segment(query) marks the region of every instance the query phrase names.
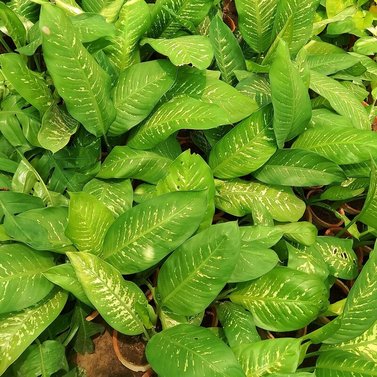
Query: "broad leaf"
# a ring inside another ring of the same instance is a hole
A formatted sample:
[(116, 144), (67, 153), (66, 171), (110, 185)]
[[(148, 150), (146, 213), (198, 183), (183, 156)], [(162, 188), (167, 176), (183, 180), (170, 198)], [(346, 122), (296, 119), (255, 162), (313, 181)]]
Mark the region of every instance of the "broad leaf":
[(246, 69), (243, 53), (236, 38), (228, 26), (224, 23), (220, 17), (217, 16), (212, 19), (209, 30), (209, 37), (213, 48), (217, 66), (221, 73), (222, 80), (231, 85), (235, 82), (235, 70), (242, 70)]
[(167, 307), (175, 313), (186, 315), (194, 315), (204, 310), (216, 297), (224, 287), (233, 271), (239, 255), (239, 246), (240, 238), (237, 224), (233, 222), (214, 225), (193, 237), (180, 246), (167, 260), (163, 265), (159, 273), (157, 286), (161, 299), (160, 305)]
[(95, 197), (101, 202), (110, 210), (114, 217), (117, 217), (122, 214), (128, 210), (132, 207), (133, 199), (133, 195), (132, 186), (130, 180), (112, 181), (105, 181), (97, 179), (93, 179), (84, 186), (83, 191), (88, 193)]
[(160, 195), (166, 193), (178, 191), (207, 191), (207, 209), (200, 227), (200, 229), (205, 228), (212, 224), (213, 216), (215, 212), (214, 198), (215, 190), (213, 175), (209, 167), (203, 159), (202, 157), (196, 154), (191, 154), (189, 150), (187, 150), (180, 155), (169, 167), (166, 171), (166, 176), (159, 181), (157, 185), (157, 194)]
[(333, 108), (341, 115), (343, 115), (350, 119), (354, 127), (358, 129), (366, 130), (370, 130), (370, 123), (366, 109), (362, 105), (348, 90), (337, 81), (322, 74), (312, 70), (310, 74), (310, 88), (318, 94), (328, 100)]
[(152, 111), (160, 99), (174, 83), (176, 75), (176, 68), (172, 64), (165, 60), (155, 60), (134, 65), (126, 70), (121, 72), (114, 91), (114, 104), (117, 111), (117, 115), (115, 120), (111, 125), (109, 131), (110, 135), (119, 135), (127, 131), (145, 119)]
[(318, 277), (284, 267), (276, 267), (276, 268), (255, 281), (243, 283), (239, 284), (237, 290), (231, 293), (229, 297), (233, 302), (243, 306), (252, 312), (256, 325), (262, 328), (275, 331), (287, 331), (300, 329), (314, 320), (323, 309), (326, 304), (328, 293), (325, 285)]
[(216, 190), (215, 201), (216, 207), (235, 216), (243, 216), (252, 213), (256, 201), (267, 209), (267, 210), (274, 219), (281, 222), (292, 222), (297, 221), (303, 216), (305, 209), (305, 203), (295, 196), (291, 188), (279, 186), (266, 185), (258, 182), (248, 182), (239, 180), (229, 181), (225, 181), (215, 180)]
[(271, 90), (269, 81), (265, 77), (252, 74), (250, 76), (240, 80), (240, 81), (236, 88), (239, 92), (249, 97), (256, 102), (261, 109), (262, 107), (270, 104), (272, 100), (271, 97)]
[(192, 192), (173, 192), (143, 203), (131, 209), (119, 217), (112, 225), (106, 235), (103, 250), (103, 256), (124, 274), (128, 274), (145, 270), (157, 263), (180, 245), (196, 231), (202, 219), (206, 209), (206, 193)]
[(258, 333), (251, 313), (249, 312), (241, 306), (228, 302), (223, 302), (216, 307), (216, 311), (230, 347), (235, 347), (240, 345), (253, 343), (261, 339)]
[(71, 293), (82, 302), (90, 307), (94, 307), (93, 306), (86, 295), (75, 273), (74, 269), (70, 263), (65, 263), (51, 268), (44, 272), (43, 274), (48, 280), (64, 289), (65, 290)]
[(174, 377), (178, 376), (187, 377), (195, 376), (218, 377), (246, 377), (231, 350), (208, 329), (195, 326), (182, 324), (161, 332), (153, 337), (149, 342), (146, 349), (146, 356), (151, 366), (160, 376), (169, 377)]
[(371, 361), (363, 357), (357, 356), (347, 352), (334, 350), (336, 351), (331, 351), (321, 354), (316, 364), (316, 377), (366, 377), (377, 376), (377, 363)]
[(177, 66), (188, 64), (191, 64), (199, 69), (207, 69), (211, 63), (214, 57), (214, 52), (210, 41), (207, 37), (198, 35), (191, 35), (189, 36), (183, 36), (171, 39), (158, 39), (146, 38), (141, 41), (141, 45), (149, 44), (154, 50), (163, 55), (167, 56), (172, 63)]
[(2, 357), (0, 360), (0, 375), (2, 375), (5, 371), (25, 350), (57, 317), (63, 309), (67, 299), (67, 294), (61, 291), (56, 290), (44, 300), (35, 305), (25, 309), (21, 312), (0, 315), (0, 353)]
[(255, 51), (259, 53), (263, 53), (269, 48), (272, 41), (272, 31), (274, 22), (274, 18), (278, 3), (278, 0), (254, 0), (250, 1), (236, 0), (236, 6), (239, 18), (239, 26), (241, 34), (250, 47)]
[(301, 341), (299, 339), (285, 338), (280, 339), (273, 339), (258, 341), (251, 344), (243, 344), (237, 347), (233, 348), (235, 355), (245, 372), (247, 377), (260, 377), (274, 372), (287, 373), (291, 373), (295, 372), (299, 363), (300, 351), (300, 345)]
[(126, 146), (116, 146), (111, 151), (103, 163), (97, 177), (104, 179), (119, 178), (135, 178), (150, 183), (156, 183), (166, 175), (166, 170), (171, 165), (172, 160), (152, 151), (136, 150)]
[(54, 105), (47, 109), (42, 119), (41, 127), (38, 133), (38, 140), (41, 146), (53, 152), (54, 153), (60, 150), (66, 146), (70, 140), (71, 136), (77, 131), (79, 124), (78, 122), (62, 109), (56, 105)]
[(269, 158), (277, 151), (272, 128), (272, 113), (270, 108), (264, 108), (255, 113), (240, 123), (217, 142), (211, 151), (209, 158), (209, 163), (216, 177), (223, 178), (234, 178), (246, 175), (256, 170), (268, 161)]
[(301, 78), (298, 70), (291, 61), (289, 51), (286, 43), (280, 40), (276, 52), (269, 74), (271, 84), (272, 98), (272, 102), (274, 109), (274, 119), (273, 126), (278, 146), (282, 148), (285, 141), (292, 139), (303, 131), (309, 122), (312, 114), (309, 94)]
[(110, 226), (114, 222), (114, 217), (111, 211), (95, 197), (85, 192), (79, 192), (77, 193), (70, 193), (70, 198), (68, 218), (68, 223), (65, 232), (66, 236), (70, 239), (79, 251), (92, 253), (98, 256), (101, 252), (105, 235)]
[(311, 152), (297, 149), (283, 149), (277, 151), (260, 170), (253, 174), (258, 180), (265, 183), (289, 186), (294, 186), (305, 187), (326, 185), (337, 182), (341, 182), (345, 179), (345, 175), (340, 167), (334, 163), (321, 156)]
[(124, 3), (120, 11), (118, 18), (115, 23), (116, 31), (114, 38), (112, 38), (112, 43), (106, 50), (113, 64), (121, 71), (140, 61), (139, 53), (137, 44), (141, 38), (148, 30), (151, 24), (151, 17), (149, 8), (144, 0), (134, 0)]
[(106, 133), (115, 116), (115, 110), (110, 97), (110, 79), (81, 43), (76, 35), (71, 21), (63, 11), (49, 4), (43, 4), (40, 19), (40, 27), (43, 37), (43, 46), (44, 59), (55, 86), (58, 92), (64, 100), (70, 114), (81, 123), (91, 133), (97, 136), (101, 136)]
[(18, 214), (30, 210), (44, 207), (43, 201), (40, 198), (22, 193), (11, 191), (0, 191), (0, 216), (4, 215), (2, 208), (6, 208), (7, 212), (11, 214)]
[(0, 246), (0, 313), (5, 313), (19, 310), (34, 304), (44, 298), (51, 290), (54, 286), (43, 276), (43, 272), (55, 265), (53, 255), (47, 252), (33, 250), (22, 244), (9, 244)]
[(306, 246), (310, 246), (316, 242), (318, 230), (314, 224), (304, 221), (295, 223), (290, 223), (278, 225), (276, 227), (277, 229), (282, 231), (284, 235), (288, 239)]
[(148, 325), (148, 312), (147, 307), (148, 303), (143, 293), (135, 283), (124, 280), (121, 274), (112, 266), (94, 255), (86, 253), (67, 253), (74, 268), (78, 278), (86, 294), (95, 307), (110, 326), (122, 333), (129, 335), (137, 335), (143, 333)]
[(25, 28), (22, 22), (19, 18), (17, 14), (8, 6), (10, 4), (6, 4), (3, 2), (0, 3), (0, 19), (3, 25), (6, 29), (6, 33), (12, 38), (17, 48), (25, 45), (27, 33)]
[(330, 128), (321, 126), (317, 126), (306, 131), (295, 141), (292, 147), (295, 149), (300, 149), (314, 152), (338, 164), (353, 164), (369, 160), (371, 155), (377, 159), (377, 134), (370, 131), (353, 129), (346, 127), (336, 127)]
[(217, 127), (221, 125), (225, 124), (226, 114), (224, 110), (219, 106), (214, 104), (203, 102), (187, 95), (183, 95), (175, 98), (164, 104), (129, 138), (128, 146), (138, 149), (151, 149), (159, 143), (165, 140), (173, 133), (181, 129), (208, 129)]

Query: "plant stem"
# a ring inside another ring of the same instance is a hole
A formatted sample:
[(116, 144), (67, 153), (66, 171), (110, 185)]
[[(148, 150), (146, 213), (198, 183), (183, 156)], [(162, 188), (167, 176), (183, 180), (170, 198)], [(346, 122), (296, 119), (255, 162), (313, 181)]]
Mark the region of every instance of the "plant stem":
[(13, 52), (12, 50), (5, 40), (1, 34), (0, 38), (0, 42), (6, 50), (6, 51), (10, 53)]
[(312, 372), (316, 369), (315, 368), (313, 365), (312, 367), (300, 368), (296, 371), (300, 372)]
[(346, 225), (345, 226), (345, 227), (336, 234), (335, 237), (339, 238), (341, 236), (353, 225), (358, 221), (358, 217), (360, 216), (356, 216)]

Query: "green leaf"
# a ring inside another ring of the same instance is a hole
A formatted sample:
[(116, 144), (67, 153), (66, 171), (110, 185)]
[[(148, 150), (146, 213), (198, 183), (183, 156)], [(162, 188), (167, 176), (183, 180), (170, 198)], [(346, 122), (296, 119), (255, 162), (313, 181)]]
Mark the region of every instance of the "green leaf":
[(241, 122), (218, 141), (212, 149), (209, 156), (209, 164), (213, 171), (215, 176), (221, 178), (234, 178), (246, 175), (256, 170), (268, 161), (269, 158), (273, 155), (276, 150), (276, 146), (272, 126), (272, 113), (270, 108), (265, 107)]
[(320, 127), (328, 127), (326, 128), (335, 127), (353, 127), (353, 126), (349, 118), (339, 115), (332, 111), (325, 108), (313, 109), (311, 123), (315, 127), (319, 126)]
[(71, 264), (66, 263), (53, 267), (42, 273), (48, 280), (64, 289), (65, 290), (71, 293), (81, 301), (90, 307), (94, 307), (93, 306), (86, 295), (75, 273), (74, 269)]
[(315, 252), (319, 252), (322, 257), (328, 266), (330, 274), (336, 277), (350, 280), (356, 278), (358, 271), (357, 260), (357, 256), (352, 248), (353, 243), (351, 239), (344, 239), (332, 237), (321, 236), (317, 238), (316, 243), (308, 249)]
[(67, 223), (67, 219), (68, 211), (66, 207), (49, 207), (47, 208), (35, 209), (24, 212), (16, 216), (11, 216), (10, 214), (6, 214), (4, 224), (7, 234), (16, 240), (24, 243), (37, 250), (49, 250), (57, 252), (61, 252), (63, 247), (71, 245), (71, 242), (64, 234)]
[(145, 119), (152, 111), (162, 96), (168, 91), (175, 81), (176, 75), (176, 68), (168, 60), (156, 60), (133, 65), (121, 73), (114, 90), (114, 104), (117, 111), (117, 115), (115, 121), (110, 125), (109, 132), (112, 135), (119, 135), (127, 131)]
[(297, 221), (303, 216), (305, 209), (305, 203), (295, 196), (291, 188), (279, 186), (266, 185), (258, 182), (249, 182), (240, 180), (228, 181), (215, 180), (216, 191), (215, 200), (216, 207), (235, 216), (243, 216), (252, 213), (255, 201), (264, 206), (274, 219), (281, 222), (293, 222)]
[(228, 302), (223, 302), (216, 307), (216, 311), (221, 324), (224, 331), (230, 347), (234, 347), (243, 344), (249, 344), (261, 340), (260, 336), (257, 331), (253, 318), (250, 312), (249, 312), (241, 306)]
[(1, 1), (0, 6), (0, 18), (2, 22), (6, 29), (6, 33), (11, 37), (17, 47), (25, 46), (27, 33), (23, 24), (17, 15), (8, 5)]
[(56, 340), (47, 340), (41, 344), (34, 344), (27, 348), (26, 350), (12, 367), (16, 377), (27, 377), (44, 376), (48, 377), (59, 371), (63, 370), (67, 372), (69, 368), (65, 353), (65, 346)]
[[(267, 247), (274, 245), (273, 236), (274, 238), (273, 230), (270, 234), (270, 238), (271, 244), (265, 245), (263, 241), (256, 238), (255, 226), (250, 227), (240, 227), (241, 243), (240, 255), (230, 278), (228, 282), (240, 282), (252, 280), (258, 278), (273, 269), (278, 264), (279, 259), (276, 253)], [(280, 232), (275, 239), (276, 243), (282, 235)]]
[(295, 242), (299, 243), (303, 245), (309, 246), (315, 243), (317, 236), (318, 231), (315, 225), (309, 222), (303, 221), (302, 222), (282, 224), (275, 227), (280, 230), (281, 230), (286, 238)]
[(236, 357), (239, 361), (247, 377), (257, 377), (276, 372), (287, 373), (291, 373), (295, 372), (299, 363), (300, 349), (301, 340), (290, 338), (283, 338), (281, 339), (273, 339), (258, 341), (251, 344), (243, 344), (237, 347), (233, 348)]
[(276, 267), (276, 268), (255, 281), (242, 283), (238, 285), (236, 290), (231, 293), (229, 297), (233, 302), (243, 306), (252, 312), (255, 322), (257, 326), (268, 330), (277, 331), (287, 331), (296, 330), (306, 326), (316, 318), (326, 304), (328, 295), (327, 289), (322, 280), (315, 276), (310, 275), (284, 267)]
[(272, 100), (271, 97), (271, 90), (269, 81), (265, 77), (257, 75), (252, 74), (252, 75), (241, 80), (240, 81), (236, 88), (239, 92), (247, 96), (256, 102), (260, 108), (270, 104)]
[(55, 153), (65, 147), (69, 143), (71, 136), (78, 130), (79, 123), (66, 112), (55, 104), (48, 109), (46, 111), (43, 116), (41, 127), (38, 133), (38, 141), (42, 147)]
[(34, 304), (44, 298), (54, 286), (43, 277), (43, 272), (55, 265), (53, 255), (51, 253), (33, 250), (21, 244), (0, 245), (0, 313), (5, 313), (19, 310)]
[(274, 18), (278, 4), (278, 0), (254, 0), (248, 1), (236, 0), (236, 6), (239, 19), (238, 19), (240, 31), (247, 44), (255, 51), (259, 53), (265, 52), (270, 46), (272, 42), (272, 31), (274, 22)]
[(128, 146), (138, 149), (151, 149), (159, 143), (165, 140), (173, 133), (181, 129), (208, 129), (217, 127), (221, 125), (225, 124), (226, 112), (217, 105), (204, 102), (188, 96), (184, 95), (179, 97), (174, 98), (168, 102), (163, 104), (136, 132), (131, 135), (128, 142)]
[(67, 300), (67, 294), (58, 290), (56, 290), (44, 300), (33, 306), (27, 308), (19, 312), (0, 315), (0, 353), (2, 357), (0, 360), (0, 375), (2, 375), (6, 370), (26, 349), (58, 316), (62, 310)]
[(274, 59), (271, 66), (269, 74), (271, 84), (272, 102), (274, 109), (274, 120), (273, 125), (277, 143), (280, 149), (283, 147), (285, 141), (290, 140), (301, 133), (309, 123), (312, 114), (309, 94), (301, 78), (298, 70), (291, 61), (288, 46), (281, 40), (277, 47)]
[(141, 41), (141, 45), (149, 44), (154, 50), (163, 55), (167, 56), (172, 63), (177, 66), (188, 64), (191, 64), (199, 69), (207, 69), (211, 63), (214, 57), (214, 52), (212, 46), (208, 37), (197, 35), (191, 35), (189, 36), (183, 36), (171, 39), (160, 39), (146, 38)]
[(103, 256), (124, 274), (128, 274), (145, 270), (154, 265), (179, 246), (195, 232), (199, 225), (206, 209), (206, 198), (205, 193), (191, 192), (173, 192), (153, 199), (134, 207), (119, 217), (112, 225), (106, 235), (103, 250)]
[(221, 73), (222, 80), (231, 85), (235, 82), (235, 77), (234, 70), (245, 70), (246, 68), (244, 57), (241, 49), (236, 38), (232, 32), (219, 16), (217, 16), (212, 19), (209, 30), (209, 37), (213, 48), (217, 66)]
[(323, 157), (314, 153), (308, 151), (296, 149), (283, 149), (277, 151), (260, 170), (253, 174), (259, 181), (270, 184), (274, 184), (286, 186), (292, 186), (305, 187), (326, 185), (337, 182), (342, 182), (345, 178), (343, 171), (339, 166)]
[(327, 99), (334, 110), (341, 115), (343, 115), (350, 119), (355, 128), (363, 130), (370, 130), (371, 123), (366, 110), (353, 94), (337, 81), (311, 69), (310, 78), (310, 88), (319, 95)]
[(53, 98), (50, 90), (46, 82), (43, 78), (41, 74), (31, 71), (27, 66), (26, 60), (20, 55), (11, 53), (9, 54), (2, 54), (0, 58), (0, 63), (2, 68), (2, 72), (6, 78), (12, 85), (18, 93), (41, 112), (44, 113), (53, 103)]
[(88, 131), (96, 136), (101, 136), (105, 134), (115, 117), (115, 110), (110, 97), (110, 79), (81, 43), (68, 16), (61, 10), (49, 4), (44, 4), (41, 11), (40, 22), (40, 27), (43, 37), (43, 46), (44, 59), (57, 91), (64, 100), (70, 114), (81, 123)]
[(157, 0), (153, 8), (152, 14), (153, 16), (153, 22), (150, 34), (154, 37), (162, 36), (169, 38), (174, 37), (180, 29), (194, 29), (191, 31), (196, 31), (195, 27), (201, 23), (209, 11), (213, 4), (213, 0)]
[(152, 199), (157, 196), (157, 194), (156, 185), (149, 184), (145, 183), (141, 183), (143, 184), (138, 185), (134, 192), (134, 201), (139, 204)]
[(169, 377), (174, 377), (178, 376), (187, 377), (197, 376), (216, 377), (246, 377), (231, 350), (209, 330), (204, 328), (191, 325), (181, 324), (170, 329), (162, 331), (153, 337), (147, 345), (146, 352), (147, 359), (153, 368), (160, 376)]
[(88, 193), (95, 197), (102, 203), (110, 210), (114, 217), (117, 217), (122, 214), (128, 210), (132, 207), (133, 199), (133, 194), (132, 185), (130, 180), (112, 181), (104, 181), (97, 179), (93, 179), (84, 186), (83, 191)]
[(167, 168), (171, 165), (172, 161), (171, 159), (160, 155), (152, 151), (135, 150), (127, 146), (116, 146), (111, 151), (103, 163), (97, 177), (104, 179), (117, 178), (133, 178), (145, 181), (151, 183), (156, 183), (166, 175)]
[(335, 127), (331, 128), (319, 126), (309, 129), (299, 136), (291, 148), (305, 150), (314, 152), (338, 164), (353, 164), (369, 160), (371, 155), (377, 159), (377, 134), (370, 131), (347, 128)]
[(239, 255), (239, 244), (240, 240), (238, 226), (234, 221), (228, 223), (213, 225), (190, 239), (178, 248), (167, 260), (163, 265), (159, 273), (157, 286), (161, 299), (160, 304), (167, 307), (175, 313), (185, 315), (194, 315), (204, 310), (216, 297), (224, 287), (233, 271)]
[(86, 253), (67, 253), (79, 280), (87, 296), (107, 323), (119, 332), (129, 335), (137, 335), (143, 333), (145, 329), (144, 319), (148, 317), (147, 307), (148, 303), (143, 293), (135, 283), (124, 280), (122, 276), (114, 267), (92, 254)]
[(209, 167), (200, 155), (192, 154), (187, 150), (180, 155), (169, 167), (166, 171), (166, 176), (159, 181), (156, 188), (158, 195), (178, 191), (207, 191), (207, 209), (199, 229), (205, 228), (212, 224), (213, 217), (215, 212), (214, 198), (215, 190), (213, 175)]
[(330, 338), (325, 340), (325, 343), (340, 343), (354, 338), (360, 335), (372, 325), (377, 319), (376, 311), (375, 310), (377, 299), (377, 282), (375, 278), (375, 274), (377, 263), (377, 254), (376, 249), (370, 253), (369, 259), (364, 266), (354, 285), (352, 287), (348, 296), (343, 313), (337, 320), (340, 321), (340, 327)]
[(350, 353), (338, 350), (322, 353), (316, 363), (316, 377), (366, 377), (377, 376), (377, 363), (371, 361), (363, 357), (359, 357)]
[(92, 253), (98, 256), (101, 252), (106, 232), (114, 221), (114, 217), (111, 211), (95, 197), (85, 192), (79, 192), (77, 193), (70, 193), (70, 199), (68, 217), (68, 223), (64, 234), (70, 239), (79, 251)]
[[(8, 213), (13, 214), (18, 214), (30, 210), (44, 207), (43, 201), (40, 198), (22, 193), (10, 191), (0, 191), (0, 205), (3, 209), (5, 207)], [(0, 208), (0, 216), (3, 216), (4, 212)]]
[(111, 45), (106, 50), (112, 63), (121, 71), (140, 61), (138, 49), (138, 43), (142, 36), (149, 30), (151, 23), (151, 17), (149, 8), (144, 0), (133, 0), (125, 3), (121, 9), (117, 21), (115, 22), (116, 32)]

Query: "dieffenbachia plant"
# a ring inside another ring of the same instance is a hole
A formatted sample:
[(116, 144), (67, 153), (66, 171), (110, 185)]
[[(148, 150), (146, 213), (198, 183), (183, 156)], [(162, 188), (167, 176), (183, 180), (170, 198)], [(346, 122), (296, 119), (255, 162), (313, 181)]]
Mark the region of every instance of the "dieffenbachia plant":
[[(377, 376), (377, 251), (372, 251), (360, 273), (356, 249), (374, 245), (377, 226), (377, 134), (371, 130), (375, 115), (377, 64), (370, 56), (377, 52), (376, 31), (377, 5), (368, 0), (235, 0), (238, 19), (220, 1), (208, 0), (80, 0), (11, 0), (0, 3), (0, 84), (0, 376), (77, 376), (66, 359), (66, 347), (80, 353), (93, 352), (90, 336), (103, 331), (103, 326), (84, 320), (95, 309), (112, 329), (127, 335), (142, 335), (146, 343), (146, 357), (152, 369), (161, 377), (251, 377), (274, 376), (360, 377)], [(339, 218), (345, 225), (335, 236), (321, 231), (303, 218), (306, 207), (319, 208)], [(338, 280), (355, 281), (346, 299), (338, 301), (330, 292)], [(342, 204), (365, 203), (357, 216), (336, 211)], [(212, 325), (206, 318), (208, 311), (216, 315)], [(222, 19), (233, 19), (234, 32)], [(324, 316), (333, 319), (324, 326)]]

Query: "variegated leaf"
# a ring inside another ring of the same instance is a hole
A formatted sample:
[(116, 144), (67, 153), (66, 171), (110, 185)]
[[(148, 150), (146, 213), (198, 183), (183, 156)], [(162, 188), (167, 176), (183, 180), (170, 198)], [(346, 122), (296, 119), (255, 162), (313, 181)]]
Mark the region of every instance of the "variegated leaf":
[(6, 370), (24, 351), (58, 316), (63, 309), (68, 297), (66, 293), (55, 289), (47, 298), (33, 306), (27, 308), (19, 312), (0, 315), (0, 375), (2, 375)]
[(148, 311), (148, 303), (146, 298), (140, 288), (133, 282), (124, 280), (121, 274), (111, 265), (92, 254), (86, 253), (67, 253), (68, 256), (75, 270), (77, 276), (85, 292), (89, 299), (107, 323), (119, 332), (129, 335), (137, 335), (145, 332), (145, 328), (150, 326)]
[(372, 158), (371, 163), (370, 178), (367, 197), (361, 212), (358, 216), (358, 219), (365, 224), (377, 230), (377, 167), (375, 162)]

